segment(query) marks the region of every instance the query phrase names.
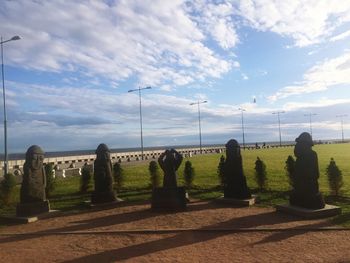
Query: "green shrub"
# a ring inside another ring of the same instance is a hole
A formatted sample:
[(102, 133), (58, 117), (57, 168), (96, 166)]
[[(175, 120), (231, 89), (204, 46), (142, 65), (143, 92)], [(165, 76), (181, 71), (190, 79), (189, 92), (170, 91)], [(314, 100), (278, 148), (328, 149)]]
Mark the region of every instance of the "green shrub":
[(80, 190), (82, 193), (86, 193), (89, 189), (90, 188), (92, 175), (90, 174), (92, 173), (90, 168), (86, 163), (82, 168), (81, 173), (81, 177)]
[(285, 163), (285, 168), (286, 174), (288, 178), (289, 183), (292, 188), (294, 187), (294, 179), (295, 163), (295, 159), (290, 155), (289, 155)]
[(336, 164), (336, 163), (332, 157), (330, 161), (330, 162), (327, 168), (326, 167), (326, 172), (328, 179), (329, 186), (331, 193), (335, 195), (335, 196), (339, 196), (340, 190), (343, 185), (342, 171), (340, 170)]
[(160, 187), (161, 182), (161, 178), (158, 165), (156, 161), (151, 161), (149, 164), (149, 169), (151, 186), (153, 188)]
[(267, 177), (266, 166), (264, 162), (258, 157), (255, 163), (255, 178), (258, 186), (260, 190), (262, 190), (266, 188), (267, 182)]
[(219, 164), (217, 168), (217, 173), (219, 181), (220, 186), (223, 187), (225, 182), (224, 177), (224, 171), (225, 157), (222, 155), (221, 155)]
[(46, 193), (46, 197), (48, 198), (50, 197), (52, 192), (54, 191), (56, 182), (55, 181), (53, 168), (53, 164), (50, 163), (45, 165), (46, 183), (45, 191)]
[(9, 205), (12, 201), (14, 197), (15, 187), (17, 183), (14, 175), (10, 173), (4, 175), (4, 179), (1, 181), (0, 186), (0, 196), (1, 200), (4, 205)]
[(186, 188), (190, 189), (193, 185), (193, 183), (195, 175), (195, 171), (192, 165), (191, 160), (190, 162), (189, 160), (185, 162), (184, 173), (184, 180)]
[(113, 175), (115, 184), (115, 188), (118, 192), (124, 184), (125, 179), (124, 175), (124, 171), (119, 162), (116, 162), (113, 166)]

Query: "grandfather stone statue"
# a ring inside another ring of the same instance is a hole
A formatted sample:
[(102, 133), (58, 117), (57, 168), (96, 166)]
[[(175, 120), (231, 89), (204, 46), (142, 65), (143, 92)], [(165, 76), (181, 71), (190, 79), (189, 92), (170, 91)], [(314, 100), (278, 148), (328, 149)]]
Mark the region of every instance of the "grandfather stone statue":
[(294, 188), (291, 193), (290, 198), (290, 204), (296, 206), (312, 209), (320, 209), (326, 207), (322, 196), (319, 190), (318, 180), (319, 176), (318, 158), (316, 152), (312, 150), (313, 143), (311, 135), (307, 132), (303, 132), (296, 140), (296, 144), (294, 149), (294, 153), (296, 157), (295, 167), (295, 171), (293, 175), (294, 184)]
[(177, 177), (176, 172), (179, 167), (180, 166), (183, 159), (182, 155), (177, 152), (176, 150), (172, 149), (171, 150), (167, 150), (159, 156), (158, 161), (159, 164), (161, 168), (164, 172), (163, 187), (166, 188), (176, 188), (177, 186)]
[(176, 172), (180, 165), (183, 159), (182, 155), (172, 148), (171, 150), (167, 150), (159, 156), (158, 161), (160, 166), (164, 172), (163, 187), (157, 187), (152, 190), (152, 209), (171, 210), (175, 210), (182, 209), (186, 208), (187, 201), (186, 196), (186, 192), (184, 187), (177, 187), (177, 179)]
[(25, 162), (23, 168), (24, 171), (22, 183), (20, 191), (20, 204), (17, 205), (17, 216), (28, 216), (35, 215), (46, 212), (50, 210), (49, 206), (49, 202), (46, 198), (45, 192), (46, 182), (46, 178), (45, 171), (43, 166), (44, 154), (43, 150), (37, 145), (33, 145), (29, 147), (26, 153)]
[(106, 144), (100, 144), (96, 150), (96, 159), (94, 163), (94, 184), (95, 188), (91, 198), (91, 203), (102, 203), (113, 202), (117, 200), (115, 193), (113, 189), (113, 185), (112, 164), (110, 158), (110, 151)]
[(251, 198), (251, 194), (246, 182), (246, 178), (243, 173), (242, 158), (240, 150), (240, 146), (236, 140), (232, 139), (226, 143), (226, 158), (223, 169), (224, 185), (224, 198), (246, 199)]

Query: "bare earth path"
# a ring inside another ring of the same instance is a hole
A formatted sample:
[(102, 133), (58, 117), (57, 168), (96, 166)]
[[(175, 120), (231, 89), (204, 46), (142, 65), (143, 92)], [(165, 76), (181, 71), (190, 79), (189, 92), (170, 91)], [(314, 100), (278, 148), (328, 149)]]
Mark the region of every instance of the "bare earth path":
[(0, 262), (111, 262), (123, 260), (133, 262), (289, 262), (350, 262), (350, 230), (329, 230), (330, 224), (327, 219), (317, 220), (301, 220), (296, 217), (277, 213), (271, 208), (234, 208), (216, 203), (203, 201), (189, 204), (187, 211), (174, 213), (158, 213), (150, 211), (150, 205), (145, 203), (124, 204), (118, 207), (102, 210), (92, 210), (76, 214), (62, 215), (25, 225), (15, 225), (0, 229)]

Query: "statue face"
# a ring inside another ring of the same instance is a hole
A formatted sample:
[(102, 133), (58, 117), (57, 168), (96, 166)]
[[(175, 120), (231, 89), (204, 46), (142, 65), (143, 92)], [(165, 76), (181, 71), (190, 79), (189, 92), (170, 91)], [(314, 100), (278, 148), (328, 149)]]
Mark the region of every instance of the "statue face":
[(106, 151), (100, 151), (102, 152), (97, 153), (98, 158), (101, 160), (110, 160), (110, 152)]
[(105, 159), (105, 160), (109, 160), (110, 158), (110, 152), (107, 151), (103, 153), (103, 155)]
[(229, 147), (231, 148), (226, 148), (227, 155), (233, 157), (239, 157), (240, 155), (240, 147)]
[(33, 170), (37, 170), (42, 168), (43, 165), (44, 155), (40, 154), (33, 153), (32, 155), (31, 162), (31, 167)]
[(310, 153), (312, 151), (311, 147), (313, 147), (307, 143), (302, 142), (298, 142), (298, 144), (297, 142), (294, 149), (294, 153), (296, 157), (299, 157), (306, 154)]
[(175, 157), (173, 152), (169, 151), (167, 152), (166, 153), (165, 158), (165, 162), (169, 163), (173, 163), (175, 161)]

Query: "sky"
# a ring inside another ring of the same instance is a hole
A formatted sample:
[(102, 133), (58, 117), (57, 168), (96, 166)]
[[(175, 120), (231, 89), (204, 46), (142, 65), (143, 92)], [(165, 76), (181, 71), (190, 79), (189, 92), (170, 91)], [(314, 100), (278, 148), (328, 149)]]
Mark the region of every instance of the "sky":
[[(342, 139), (341, 121), (345, 138), (350, 138), (350, 122), (348, 114), (350, 107), (350, 1), (336, 0), (303, 0), (283, 1), (272, 0), (194, 1), (172, 0), (54, 0), (2, 0), (0, 4), (0, 34), (5, 41), (16, 35), (21, 36), (20, 40), (8, 42), (3, 45), (8, 126), (8, 152), (24, 152), (31, 144), (38, 144), (46, 151), (95, 149), (99, 143), (105, 143), (111, 148), (140, 147), (139, 97), (137, 92), (127, 93), (131, 89), (153, 87), (142, 91), (143, 146), (199, 145), (198, 107), (190, 103), (208, 101), (200, 105), (202, 138), (202, 144), (222, 144), (233, 138), (242, 143), (242, 113), (239, 108), (244, 109), (243, 120), (246, 142), (279, 141), (278, 115), (273, 113), (279, 112), (282, 141), (293, 141), (302, 131), (310, 132), (310, 114), (313, 140)], [(3, 130), (3, 103), (1, 109), (1, 131)], [(3, 149), (3, 133), (1, 132), (0, 149)]]

